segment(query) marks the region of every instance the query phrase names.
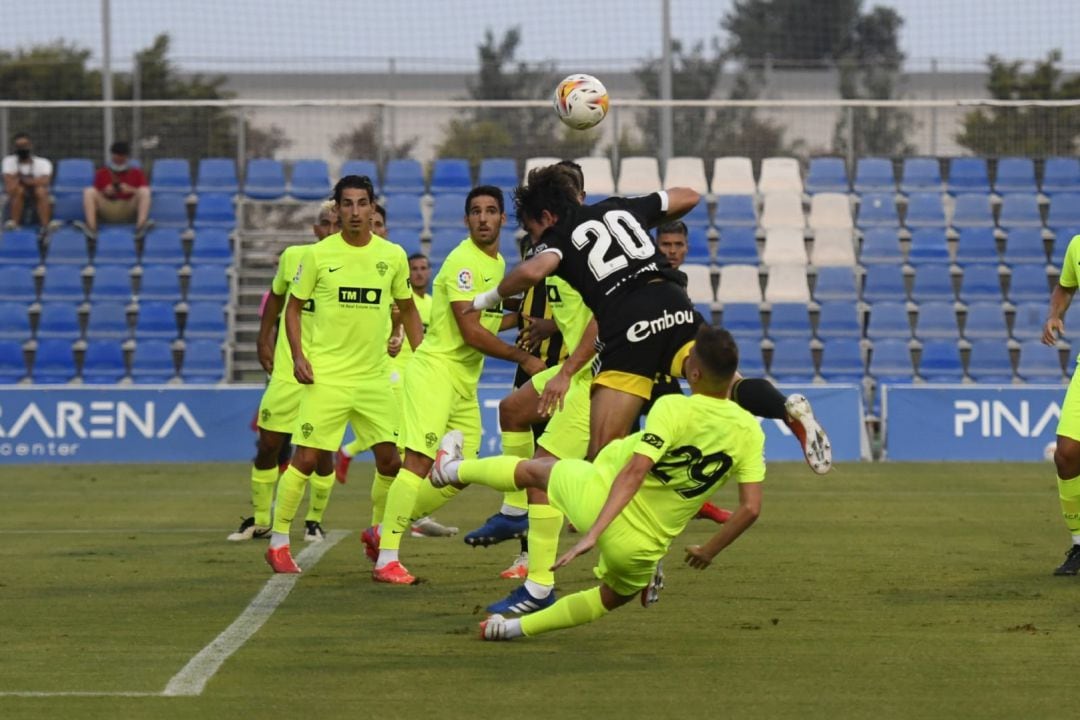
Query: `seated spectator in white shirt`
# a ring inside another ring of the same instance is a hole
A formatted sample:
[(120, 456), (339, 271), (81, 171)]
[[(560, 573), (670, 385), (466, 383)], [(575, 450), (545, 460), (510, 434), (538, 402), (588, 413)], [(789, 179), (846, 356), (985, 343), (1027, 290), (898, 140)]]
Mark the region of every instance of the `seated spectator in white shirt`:
[(15, 229), (21, 224), (25, 207), (31, 200), (36, 208), (39, 223), (44, 227), (49, 225), (51, 218), (51, 207), (49, 189), (53, 169), (52, 164), (48, 159), (34, 155), (31, 139), (28, 134), (21, 132), (14, 135), (13, 139), (14, 153), (3, 158), (0, 167), (3, 177), (4, 191), (10, 199), (10, 208), (8, 219), (4, 225), (5, 229)]

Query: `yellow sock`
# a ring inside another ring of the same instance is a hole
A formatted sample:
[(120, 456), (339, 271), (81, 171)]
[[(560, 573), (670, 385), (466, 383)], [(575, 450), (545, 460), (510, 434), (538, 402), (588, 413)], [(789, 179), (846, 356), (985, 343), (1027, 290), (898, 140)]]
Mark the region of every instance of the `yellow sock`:
[(274, 488), (278, 478), (278, 467), (262, 470), (258, 469), (253, 466), (251, 472), (251, 495), (256, 527), (269, 527), (271, 520), (271, 507), (273, 502)]
[[(535, 443), (533, 433), (529, 431), (505, 431), (501, 432), (503, 455), (521, 458), (531, 458), (535, 451)], [(528, 500), (526, 491), (522, 489), (504, 493), (503, 504), (524, 510), (528, 509)]]
[(322, 518), (335, 482), (335, 477), (333, 472), (327, 475), (313, 474), (310, 480), (311, 487), (309, 501), (309, 507), (305, 520), (322, 523)]
[(1065, 480), (1058, 478), (1059, 495), (1062, 512), (1066, 524), (1071, 534), (1080, 536), (1080, 477)]
[(372, 512), (372, 520), (371, 525), (377, 525), (381, 523), (385, 510), (387, 497), (391, 486), (395, 478), (391, 476), (384, 475), (376, 471), (373, 478), (371, 490)]
[(529, 531), (528, 540), (529, 562), (528, 580), (548, 587), (555, 584), (554, 572), (550, 570), (556, 559), (558, 547), (559, 535), (563, 522), (563, 515), (557, 509), (545, 504), (534, 504), (529, 506)]
[(512, 492), (518, 489), (514, 481), (514, 473), (517, 465), (523, 459), (504, 455), (480, 459), (462, 461), (458, 469), (458, 477), (460, 482), (481, 484), (503, 492)]
[(449, 486), (437, 489), (426, 480), (422, 480), (419, 486), (411, 518), (420, 518), (431, 515), (459, 493), (462, 489)]
[(602, 604), (599, 586), (561, 598), (552, 607), (521, 617), (521, 629), (525, 636), (530, 636), (589, 623), (607, 614), (608, 610)]
[(359, 440), (353, 440), (352, 442), (343, 447), (349, 457), (353, 457), (369, 448), (367, 446), (363, 446)]
[(290, 465), (278, 481), (277, 498), (273, 528), (273, 532), (288, 535), (293, 520), (303, 496), (305, 486), (309, 479), (310, 475), (306, 475), (297, 470), (294, 466)]
[(414, 473), (402, 468), (391, 486), (386, 501), (386, 510), (382, 520), (380, 549), (397, 550), (400, 546), (402, 536), (411, 524), (413, 510), (420, 485), (424, 481)]

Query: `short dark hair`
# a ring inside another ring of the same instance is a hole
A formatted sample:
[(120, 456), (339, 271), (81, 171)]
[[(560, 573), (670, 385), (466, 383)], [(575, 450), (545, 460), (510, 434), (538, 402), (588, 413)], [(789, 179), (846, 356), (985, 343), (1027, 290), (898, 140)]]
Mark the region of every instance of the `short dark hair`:
[(31, 140), (30, 135), (25, 132), (21, 131), (15, 133), (12, 137), (12, 144), (22, 139)]
[(685, 223), (681, 219), (661, 224), (656, 230), (657, 236), (664, 234), (680, 234), (684, 236), (688, 236), (688, 229)]
[(110, 154), (129, 156), (131, 153), (131, 147), (129, 143), (125, 141), (115, 141), (110, 147)]
[(570, 171), (577, 182), (579, 192), (584, 192), (584, 181), (585, 183), (583, 168), (576, 162), (572, 160), (566, 159), (555, 164)]
[(373, 184), (369, 177), (365, 175), (348, 175), (341, 178), (334, 187), (333, 195), (334, 203), (340, 206), (343, 190), (349, 188), (366, 190), (371, 203), (375, 203), (375, 196)]
[(737, 370), (739, 357), (739, 352), (737, 344), (730, 332), (721, 328), (715, 328), (704, 322), (699, 328), (696, 336), (695, 349), (705, 371), (715, 379), (721, 381), (729, 380)]
[(477, 197), (486, 196), (491, 197), (496, 200), (500, 213), (505, 213), (505, 208), (504, 195), (501, 189), (492, 185), (481, 185), (473, 188), (466, 197), (464, 211), (467, 216), (469, 213), (472, 200)]
[(580, 191), (576, 184), (577, 180), (572, 171), (561, 165), (556, 164), (531, 170), (526, 179), (526, 184), (518, 186), (514, 191), (515, 210), (519, 223), (525, 219), (539, 220), (543, 211), (547, 210), (561, 219), (567, 216), (579, 203)]
[(420, 252), (411, 254), (407, 257), (407, 261), (410, 262), (414, 260), (424, 260), (430, 262), (428, 257), (424, 254)]
[(380, 214), (383, 218), (384, 222), (388, 221), (387, 220), (387, 215), (385, 207), (381, 204), (375, 201), (374, 205), (375, 211)]

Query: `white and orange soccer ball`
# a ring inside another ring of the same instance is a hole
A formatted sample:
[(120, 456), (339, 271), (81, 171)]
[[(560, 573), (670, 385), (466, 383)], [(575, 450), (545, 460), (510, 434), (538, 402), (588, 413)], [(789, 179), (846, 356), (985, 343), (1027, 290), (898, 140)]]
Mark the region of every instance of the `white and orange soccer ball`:
[(554, 91), (553, 104), (556, 112), (562, 122), (574, 129), (581, 130), (592, 128), (604, 119), (608, 111), (609, 97), (606, 89), (600, 81), (591, 75), (583, 74), (575, 74), (567, 77), (560, 82)]

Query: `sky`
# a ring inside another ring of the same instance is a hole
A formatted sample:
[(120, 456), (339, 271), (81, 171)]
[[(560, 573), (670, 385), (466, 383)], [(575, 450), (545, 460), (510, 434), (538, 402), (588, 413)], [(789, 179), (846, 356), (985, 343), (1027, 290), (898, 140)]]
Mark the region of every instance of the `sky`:
[[(632, 68), (642, 59), (660, 53), (660, 0), (387, 0), (377, 3), (347, 0), (0, 0), (0, 49), (10, 50), (63, 38), (91, 50), (99, 60), (102, 46), (100, 11), (104, 1), (111, 6), (114, 68), (128, 69), (132, 54), (162, 32), (169, 32), (174, 42), (171, 55), (183, 68), (195, 70), (335, 70), (378, 71), (394, 57), (398, 69), (471, 71), (485, 30), (522, 26), (524, 39), (518, 58), (531, 61), (557, 59), (560, 68), (589, 72)], [(1066, 68), (1080, 70), (1075, 38), (1080, 37), (1080, 0), (864, 0), (864, 11), (875, 5), (893, 6), (905, 20), (900, 37), (911, 70), (926, 69), (934, 57), (942, 69), (981, 69), (989, 53), (1010, 59), (1041, 59), (1052, 48), (1063, 48)], [(689, 44), (721, 34), (720, 20), (733, 0), (670, 0), (673, 36)]]

